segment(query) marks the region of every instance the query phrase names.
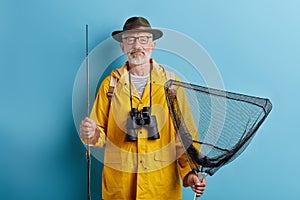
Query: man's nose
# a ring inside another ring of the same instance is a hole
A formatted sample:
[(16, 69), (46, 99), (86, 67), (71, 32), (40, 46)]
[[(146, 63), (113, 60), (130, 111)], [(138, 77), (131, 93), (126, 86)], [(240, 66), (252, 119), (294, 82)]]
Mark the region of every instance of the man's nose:
[(133, 44), (133, 47), (140, 47), (141, 45), (138, 39), (136, 38)]

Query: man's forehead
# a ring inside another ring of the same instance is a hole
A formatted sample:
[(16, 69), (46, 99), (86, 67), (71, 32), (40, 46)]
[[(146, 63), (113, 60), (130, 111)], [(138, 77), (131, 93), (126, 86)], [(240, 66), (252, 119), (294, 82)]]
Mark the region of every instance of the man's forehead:
[(137, 36), (152, 36), (152, 33), (146, 32), (140, 31), (142, 32), (126, 32), (122, 34), (122, 37)]

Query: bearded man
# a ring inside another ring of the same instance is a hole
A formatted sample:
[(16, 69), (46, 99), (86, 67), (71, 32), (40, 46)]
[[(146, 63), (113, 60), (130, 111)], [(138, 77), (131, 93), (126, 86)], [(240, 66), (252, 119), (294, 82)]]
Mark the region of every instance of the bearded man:
[(162, 37), (163, 31), (151, 28), (149, 21), (142, 17), (131, 17), (125, 23), (122, 30), (113, 32), (112, 36), (116, 41), (120, 42), (120, 46), (127, 58), (127, 62), (122, 67), (112, 71), (110, 75), (104, 79), (100, 86), (89, 118), (85, 118), (80, 125), (80, 134), (82, 141), (92, 147), (99, 148), (105, 147), (104, 164), (102, 175), (102, 196), (103, 200), (120, 199), (149, 199), (153, 200), (182, 199), (182, 185), (191, 187), (198, 197), (204, 194), (206, 180), (200, 181), (189, 165), (175, 130), (168, 107), (166, 96), (164, 90), (164, 84), (172, 74), (167, 71), (152, 58), (151, 54), (156, 46), (156, 40)]

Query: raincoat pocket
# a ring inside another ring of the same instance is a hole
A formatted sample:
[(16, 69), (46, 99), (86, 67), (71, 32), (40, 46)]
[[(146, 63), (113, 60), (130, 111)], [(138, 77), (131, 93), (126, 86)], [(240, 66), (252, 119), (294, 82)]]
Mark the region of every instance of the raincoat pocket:
[[(103, 171), (102, 176), (103, 182), (105, 189), (109, 190), (110, 192), (118, 194), (119, 193), (118, 191), (122, 189), (122, 183), (124, 178), (123, 175), (121, 159), (120, 152), (106, 152), (105, 156), (104, 165), (105, 165)], [(112, 191), (112, 188), (116, 188), (114, 189)]]
[(157, 189), (161, 191), (160, 197), (161, 196), (162, 197), (165, 195), (169, 195), (168, 192), (161, 192), (166, 189), (170, 190), (174, 189), (174, 188), (177, 183), (176, 179), (177, 180), (179, 180), (177, 168), (177, 164), (175, 153), (174, 151), (160, 150), (161, 151), (157, 151), (154, 155), (154, 167), (150, 177), (149, 178), (149, 184), (152, 183)]

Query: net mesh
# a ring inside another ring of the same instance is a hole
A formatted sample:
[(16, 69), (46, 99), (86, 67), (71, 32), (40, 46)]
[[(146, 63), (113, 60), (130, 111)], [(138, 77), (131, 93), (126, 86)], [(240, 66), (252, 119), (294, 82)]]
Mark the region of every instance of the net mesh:
[(240, 94), (219, 90), (209, 88), (177, 81), (173, 80), (169, 80), (165, 85), (165, 90), (171, 115), (177, 132), (182, 143), (192, 169), (212, 175), (221, 167), (232, 161), (243, 152), (253, 138), (256, 132), (267, 116), (272, 108), (271, 102), (267, 99)]

